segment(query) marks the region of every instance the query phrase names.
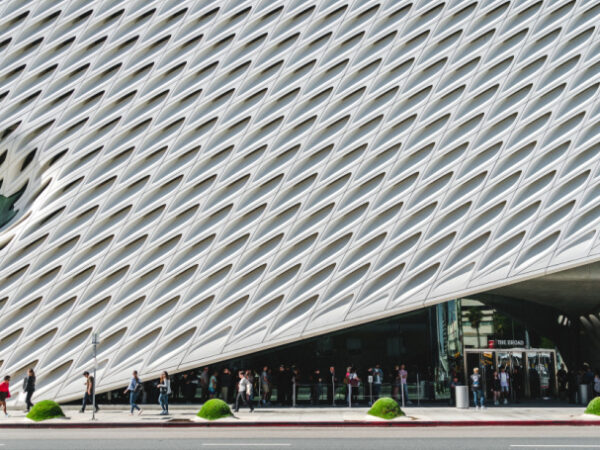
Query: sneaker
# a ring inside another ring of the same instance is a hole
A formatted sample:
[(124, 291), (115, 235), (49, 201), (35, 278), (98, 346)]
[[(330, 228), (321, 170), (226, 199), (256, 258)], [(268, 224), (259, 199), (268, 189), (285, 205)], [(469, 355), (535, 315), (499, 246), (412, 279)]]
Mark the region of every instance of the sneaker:
[(79, 413), (84, 413), (85, 411), (81, 409), (80, 408)]
[(482, 410), (486, 410), (487, 409), (486, 406), (482, 406), (481, 408)]
[(504, 405), (507, 405), (508, 403), (507, 399), (504, 399)]
[(479, 410), (479, 406), (477, 405), (475, 405), (475, 410)]

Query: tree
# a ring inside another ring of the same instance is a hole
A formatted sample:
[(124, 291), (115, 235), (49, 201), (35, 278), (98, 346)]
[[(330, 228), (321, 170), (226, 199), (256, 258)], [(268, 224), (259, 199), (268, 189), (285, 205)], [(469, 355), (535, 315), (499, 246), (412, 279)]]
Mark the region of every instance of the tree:
[(470, 307), (467, 313), (467, 318), (472, 328), (475, 329), (477, 336), (477, 347), (481, 349), (480, 338), (480, 332), (479, 330), (483, 316), (481, 309), (478, 307)]

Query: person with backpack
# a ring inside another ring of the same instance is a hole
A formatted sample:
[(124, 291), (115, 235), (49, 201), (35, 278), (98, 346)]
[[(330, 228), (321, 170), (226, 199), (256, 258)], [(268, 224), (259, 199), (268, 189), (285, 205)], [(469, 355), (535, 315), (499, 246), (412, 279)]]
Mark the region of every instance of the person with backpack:
[[(85, 389), (81, 408), (79, 412), (83, 414), (88, 403), (93, 404), (93, 395), (95, 388), (95, 383), (94, 376), (90, 375), (88, 371), (84, 371), (83, 375), (86, 379), (85, 384)], [(98, 412), (99, 408), (98, 405), (95, 405), (95, 412)]]
[(143, 411), (137, 404), (137, 399), (139, 395), (143, 392), (143, 386), (141, 381), (136, 370), (134, 370), (129, 384), (127, 388), (125, 389), (124, 394), (127, 394), (129, 391), (130, 407), (130, 415), (133, 415), (134, 408), (138, 410), (138, 415), (141, 415)]
[(6, 399), (10, 398), (11, 397), (9, 389), (10, 380), (10, 376), (6, 375), (8, 376), (5, 376), (3, 381), (0, 385), (0, 406), (2, 406), (3, 411), (6, 417), (8, 417), (8, 415), (6, 405)]
[(26, 412), (29, 412), (33, 404), (31, 401), (32, 396), (35, 390), (35, 383), (36, 379), (34, 371), (31, 367), (28, 371), (28, 375), (24, 378), (23, 383), (23, 390), (26, 394)]
[(170, 380), (167, 371), (162, 371), (157, 387), (159, 391), (159, 403), (162, 409), (160, 415), (169, 415), (168, 408), (168, 397), (171, 393)]

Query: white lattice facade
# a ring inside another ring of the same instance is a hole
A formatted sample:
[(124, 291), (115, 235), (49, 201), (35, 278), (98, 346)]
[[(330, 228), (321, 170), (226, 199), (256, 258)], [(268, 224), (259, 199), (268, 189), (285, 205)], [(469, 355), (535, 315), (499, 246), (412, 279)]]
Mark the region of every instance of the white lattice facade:
[(92, 368), (91, 333), (99, 332), (99, 392), (121, 386), (135, 367), (144, 379), (164, 369), (175, 372), (583, 264), (600, 259), (600, 4), (595, 1), (543, 1), (253, 0), (249, 1), (169, 0), (11, 0), (0, 2), (0, 193), (7, 198), (25, 187), (14, 208), (17, 214), (0, 229), (0, 373), (17, 376), (34, 366), (38, 375), (38, 398), (72, 399), (82, 394), (81, 372)]

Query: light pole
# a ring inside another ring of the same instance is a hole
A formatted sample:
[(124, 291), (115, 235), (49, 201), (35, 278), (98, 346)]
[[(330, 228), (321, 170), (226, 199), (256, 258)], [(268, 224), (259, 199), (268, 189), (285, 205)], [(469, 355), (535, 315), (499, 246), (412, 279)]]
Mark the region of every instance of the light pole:
[(93, 354), (94, 360), (93, 373), (92, 396), (93, 403), (92, 405), (93, 409), (92, 418), (91, 420), (94, 421), (97, 419), (95, 418), (96, 406), (95, 391), (97, 379), (96, 378), (97, 361), (96, 357), (97, 353), (98, 335), (97, 333), (93, 333), (92, 336)]

